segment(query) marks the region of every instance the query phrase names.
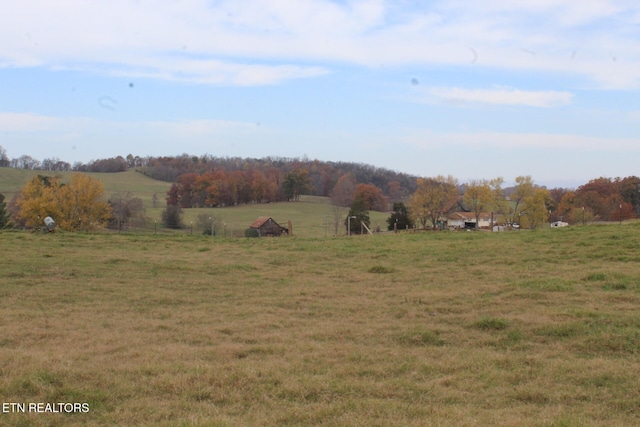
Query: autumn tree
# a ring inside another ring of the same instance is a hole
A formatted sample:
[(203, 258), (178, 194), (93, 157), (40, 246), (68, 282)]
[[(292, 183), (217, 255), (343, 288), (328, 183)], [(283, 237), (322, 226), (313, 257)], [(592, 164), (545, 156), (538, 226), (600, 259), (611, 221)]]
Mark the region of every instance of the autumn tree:
[(596, 218), (603, 220), (609, 220), (614, 206), (617, 207), (621, 199), (616, 190), (616, 186), (610, 178), (601, 177), (592, 180), (576, 189), (576, 203), (577, 207), (587, 207), (592, 211)]
[(60, 208), (60, 218), (56, 221), (60, 228), (75, 231), (81, 230), (88, 231), (101, 227), (105, 225), (110, 215), (110, 207), (107, 202), (103, 201), (104, 191), (103, 183), (89, 176), (82, 174), (74, 173), (67, 184), (61, 186), (58, 199)]
[(358, 184), (355, 189), (354, 194), (354, 200), (361, 200), (365, 205), (368, 210), (383, 211), (387, 211), (388, 207), (388, 202), (381, 189), (372, 184)]
[(566, 191), (562, 196), (558, 204), (556, 214), (557, 217), (560, 221), (573, 222), (571, 218), (571, 213), (572, 209), (576, 207), (576, 196), (575, 192), (571, 191)]
[(402, 187), (402, 185), (398, 180), (394, 180), (387, 183), (387, 191), (389, 199), (393, 202), (398, 202), (402, 200), (406, 197), (406, 189)]
[(623, 202), (627, 203), (632, 209), (624, 219), (629, 218), (636, 218), (640, 213), (640, 178), (636, 176), (630, 176), (623, 179), (618, 182), (618, 192), (622, 198)]
[(519, 220), (521, 227), (526, 228), (535, 229), (541, 227), (548, 223), (549, 215), (549, 207), (553, 201), (547, 189), (538, 187), (534, 189), (530, 195), (525, 196), (521, 213)]
[(575, 206), (571, 208), (568, 217), (568, 222), (575, 224), (580, 224), (585, 225), (598, 219), (597, 215), (594, 212), (591, 208), (583, 206), (581, 207)]
[(465, 186), (465, 191), (463, 197), (463, 201), (465, 206), (469, 207), (474, 214), (476, 220), (476, 224), (480, 224), (480, 216), (482, 212), (484, 212), (491, 202), (491, 190), (487, 180), (472, 180), (467, 184)]
[(57, 222), (60, 216), (59, 203), (58, 205), (56, 194), (59, 190), (60, 184), (59, 178), (37, 175), (22, 188), (16, 203), (18, 208), (17, 217), (20, 222), (29, 228), (34, 228), (41, 227), (43, 219), (48, 216), (53, 216)]
[(512, 227), (519, 222), (524, 210), (525, 200), (534, 195), (534, 183), (531, 176), (519, 176), (515, 178), (516, 186), (508, 198), (503, 188), (504, 178), (500, 177), (490, 180), (489, 185), (491, 192), (491, 203), (493, 210), (500, 215), (507, 226)]
[(511, 216), (509, 222), (511, 224), (519, 223), (521, 215), (525, 213), (525, 203), (529, 198), (533, 197), (535, 188), (533, 179), (529, 176), (518, 176), (515, 180), (516, 184), (515, 189), (510, 195), (511, 203), (511, 210), (510, 208)]
[(570, 190), (563, 188), (553, 188), (549, 190), (549, 195), (550, 199), (549, 204), (550, 215), (549, 222), (561, 220), (560, 205), (562, 199)]
[(441, 217), (447, 214), (450, 209), (454, 206), (459, 196), (457, 180), (451, 176), (446, 177), (442, 176), (432, 178), (419, 178), (417, 181), (417, 189), (410, 198), (408, 204), (409, 213), (413, 221), (418, 222), (424, 229), (429, 221), (435, 230), (437, 224)]
[(68, 183), (62, 183), (59, 177), (52, 178), (39, 175), (33, 178), (22, 190), (17, 203), (20, 209), (19, 216), (28, 227), (39, 227), (46, 216), (51, 216), (56, 222), (59, 228), (70, 231), (91, 230), (103, 226), (108, 220), (110, 213), (110, 205), (102, 200), (104, 191), (102, 183), (86, 175), (75, 173), (71, 177)]
[(501, 218), (504, 223), (508, 223), (510, 214), (510, 203), (506, 195), (503, 187), (504, 185), (504, 178), (498, 177), (490, 180), (488, 183), (490, 189), (491, 201), (491, 210), (497, 213), (499, 218)]

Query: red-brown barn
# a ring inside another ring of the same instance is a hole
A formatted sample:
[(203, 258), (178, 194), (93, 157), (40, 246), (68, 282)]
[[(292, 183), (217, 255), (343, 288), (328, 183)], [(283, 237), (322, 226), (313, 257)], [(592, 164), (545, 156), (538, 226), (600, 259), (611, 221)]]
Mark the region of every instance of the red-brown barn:
[(285, 227), (281, 226), (270, 217), (260, 217), (251, 224), (250, 228), (257, 230), (260, 237), (271, 236), (279, 236), (283, 234), (288, 234), (289, 230)]

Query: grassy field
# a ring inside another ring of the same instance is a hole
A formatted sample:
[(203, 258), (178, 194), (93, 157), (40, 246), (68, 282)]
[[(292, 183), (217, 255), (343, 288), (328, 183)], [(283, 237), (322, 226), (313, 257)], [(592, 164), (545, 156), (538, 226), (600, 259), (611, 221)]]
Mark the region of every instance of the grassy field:
[[(152, 179), (132, 169), (125, 172), (115, 173), (83, 173), (102, 182), (105, 190), (105, 196), (108, 197), (112, 194), (118, 192), (130, 192), (143, 200), (144, 207), (148, 209), (153, 207), (153, 195), (156, 194), (160, 205), (164, 206), (167, 192), (172, 184)], [(4, 194), (8, 202), (29, 181), (36, 175), (55, 176), (61, 176), (64, 181), (75, 172), (54, 172), (34, 170), (26, 170), (3, 167), (0, 170), (0, 194)]]
[(488, 426), (628, 426), (640, 424), (640, 252), (640, 223), (507, 233), (442, 232), (333, 238), (213, 239), (195, 235), (39, 234), (0, 232), (0, 399), (4, 403), (88, 403), (88, 413), (0, 413), (0, 425), (296, 426), (300, 425), (355, 426)]

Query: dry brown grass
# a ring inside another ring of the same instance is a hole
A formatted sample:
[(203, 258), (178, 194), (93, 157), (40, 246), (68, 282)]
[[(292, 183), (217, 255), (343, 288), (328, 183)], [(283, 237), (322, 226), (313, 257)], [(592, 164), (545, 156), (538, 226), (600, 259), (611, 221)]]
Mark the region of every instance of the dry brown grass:
[(2, 402), (89, 402), (89, 414), (0, 414), (0, 425), (151, 425), (182, 426), (289, 425), (417, 426), (428, 425), (528, 425), (532, 426), (633, 425), (640, 423), (640, 320), (638, 316), (640, 227), (631, 225), (503, 234), (477, 233), (435, 233), (332, 239), (208, 239), (196, 236), (41, 235), (10, 232), (0, 234), (0, 331), (0, 395)]

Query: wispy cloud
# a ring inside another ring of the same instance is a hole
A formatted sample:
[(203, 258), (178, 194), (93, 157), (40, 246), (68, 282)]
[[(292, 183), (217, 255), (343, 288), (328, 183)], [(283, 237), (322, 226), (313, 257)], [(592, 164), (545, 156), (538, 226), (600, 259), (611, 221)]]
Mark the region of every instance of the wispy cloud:
[(48, 131), (53, 129), (60, 125), (61, 121), (59, 118), (30, 113), (0, 112), (0, 132), (33, 132)]
[(430, 95), (448, 102), (463, 103), (483, 103), (505, 105), (517, 105), (539, 107), (555, 107), (569, 104), (573, 97), (572, 93), (560, 91), (528, 91), (509, 88), (479, 89), (451, 88), (445, 88), (439, 87), (429, 89)]
[(0, 21), (0, 67), (66, 67), (103, 72), (142, 75), (159, 79), (181, 80), (207, 84), (247, 85), (272, 84), (291, 79), (317, 77), (342, 63), (368, 66), (431, 65), (436, 64), (534, 70), (584, 76), (604, 88), (640, 88), (640, 32), (638, 28), (639, 4), (610, 0), (541, 0), (477, 2), (473, 0), (439, 1), (409, 6), (402, 1), (356, 0), (337, 2), (326, 0), (301, 0), (293, 2), (280, 0), (221, 0), (213, 3), (202, 0), (141, 2), (135, 0), (99, 1), (68, 0), (62, 4), (45, 0), (35, 0), (28, 2), (12, 2), (4, 6)]
[(176, 121), (165, 121), (147, 122), (143, 125), (159, 131), (166, 135), (176, 138), (190, 138), (202, 136), (211, 136), (236, 132), (250, 132), (255, 131), (258, 124), (254, 123), (201, 119), (185, 119)]
[(102, 132), (108, 129), (134, 130), (139, 131), (150, 130), (173, 138), (203, 136), (213, 136), (218, 134), (245, 131), (254, 131), (259, 124), (249, 122), (231, 121), (208, 119), (190, 119), (155, 121), (145, 121), (133, 123), (82, 117), (62, 117), (41, 115), (28, 113), (0, 112), (0, 132), (8, 133), (23, 134), (46, 131), (51, 132), (85, 132), (95, 130)]

